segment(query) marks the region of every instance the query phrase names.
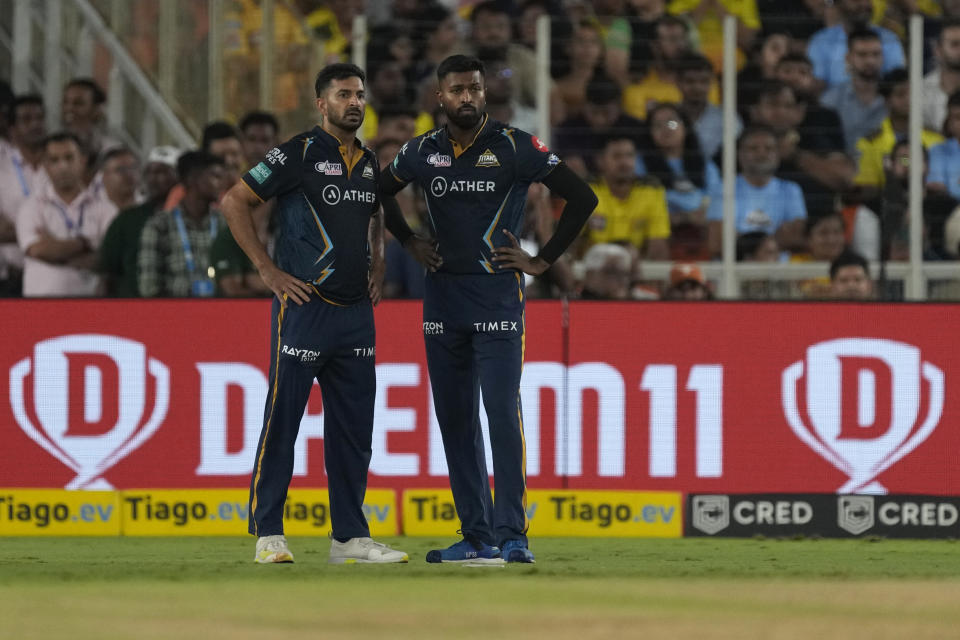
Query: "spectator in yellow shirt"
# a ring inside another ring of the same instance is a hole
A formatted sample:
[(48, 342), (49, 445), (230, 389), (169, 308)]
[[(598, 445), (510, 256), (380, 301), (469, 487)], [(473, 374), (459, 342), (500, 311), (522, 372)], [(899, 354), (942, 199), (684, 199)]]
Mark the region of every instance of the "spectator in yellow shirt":
[[(863, 197), (868, 199), (877, 195), (885, 183), (884, 161), (894, 148), (897, 142), (907, 138), (910, 109), (909, 77), (907, 71), (901, 68), (886, 73), (880, 84), (880, 93), (884, 98), (889, 116), (882, 122), (880, 129), (873, 134), (860, 139), (856, 145), (859, 156), (858, 171), (853, 183), (863, 189)], [(925, 150), (943, 141), (943, 136), (936, 132), (924, 129), (921, 133), (921, 140)]]
[[(668, 7), (668, 12), (674, 15), (687, 15), (696, 26), (699, 34), (700, 52), (709, 59), (716, 69), (722, 68), (723, 48), (723, 20), (728, 14), (737, 18), (737, 41), (740, 51), (747, 51), (761, 25), (757, 9), (756, 0), (672, 0)], [(746, 58), (741, 53), (738, 58), (738, 66), (742, 66)]]
[(587, 225), (587, 237), (590, 244), (601, 243), (619, 243), (633, 248), (643, 260), (667, 260), (669, 255), (670, 224), (664, 188), (658, 183), (639, 180), (635, 174), (637, 150), (632, 138), (612, 136), (606, 142), (597, 160), (601, 179), (591, 186), (599, 202)]

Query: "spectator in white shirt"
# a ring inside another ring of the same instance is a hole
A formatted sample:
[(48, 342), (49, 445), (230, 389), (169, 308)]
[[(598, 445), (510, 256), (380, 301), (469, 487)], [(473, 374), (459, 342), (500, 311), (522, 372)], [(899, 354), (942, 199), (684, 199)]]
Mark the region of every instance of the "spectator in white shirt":
[(23, 291), (24, 297), (67, 297), (96, 295), (99, 279), (95, 271), (97, 260), (96, 250), (118, 209), (105, 198), (97, 197), (86, 185), (84, 179), (87, 158), (77, 137), (69, 133), (60, 133), (49, 136), (45, 141), (43, 163), (50, 182), (23, 203), (17, 215), (17, 238), (25, 257)]
[(16, 216), (22, 203), (32, 194), (38, 192), (48, 180), (42, 165), (43, 143), (46, 135), (44, 105), (41, 97), (37, 95), (25, 95), (16, 98), (10, 111), (10, 133), (13, 146), (0, 156), (0, 296), (17, 297), (21, 295), (22, 286), (23, 254), (17, 243), (16, 230)]

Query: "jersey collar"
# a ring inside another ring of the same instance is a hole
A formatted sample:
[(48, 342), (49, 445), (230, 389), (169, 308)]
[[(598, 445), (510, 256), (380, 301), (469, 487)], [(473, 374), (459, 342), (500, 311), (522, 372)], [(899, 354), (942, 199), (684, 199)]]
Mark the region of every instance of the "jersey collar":
[(365, 155), (366, 151), (358, 138), (354, 137), (354, 147), (360, 151), (360, 153), (353, 153), (352, 160), (348, 160), (348, 149), (338, 137), (323, 129), (321, 126), (317, 125), (312, 132), (319, 138), (326, 141), (334, 146), (338, 148), (346, 166), (348, 179), (351, 175), (352, 170), (360, 160)]
[(483, 117), (483, 121), (472, 141), (465, 147), (461, 148), (451, 135), (447, 126), (444, 127), (445, 134), (450, 143), (453, 150), (454, 157), (458, 158), (474, 145), (484, 131), (487, 125), (490, 120), (488, 114), (484, 112)]

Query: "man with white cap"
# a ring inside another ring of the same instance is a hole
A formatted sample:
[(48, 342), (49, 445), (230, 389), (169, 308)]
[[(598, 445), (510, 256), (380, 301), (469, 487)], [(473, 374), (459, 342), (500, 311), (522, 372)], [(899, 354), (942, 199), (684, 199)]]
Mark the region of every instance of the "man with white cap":
[(150, 151), (144, 168), (143, 181), (147, 199), (143, 204), (122, 211), (109, 227), (100, 250), (100, 270), (103, 276), (104, 294), (117, 297), (139, 297), (137, 268), (140, 239), (145, 224), (152, 215), (161, 210), (169, 192), (177, 181), (176, 165), (181, 151), (171, 146), (159, 146)]

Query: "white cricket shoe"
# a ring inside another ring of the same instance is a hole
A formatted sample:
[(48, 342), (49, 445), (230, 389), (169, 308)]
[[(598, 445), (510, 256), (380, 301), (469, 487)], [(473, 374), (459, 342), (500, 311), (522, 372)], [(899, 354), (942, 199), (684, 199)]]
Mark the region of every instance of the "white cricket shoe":
[(384, 544), (375, 541), (368, 537), (350, 538), (347, 542), (342, 543), (332, 538), (329, 559), (329, 564), (378, 563), (407, 563), (409, 559), (408, 554), (398, 550), (394, 550)]
[(256, 554), (254, 559), (256, 563), (266, 564), (273, 563), (294, 563), (293, 555), (288, 548), (286, 540), (283, 535), (271, 535), (267, 536), (259, 537), (256, 546)]

